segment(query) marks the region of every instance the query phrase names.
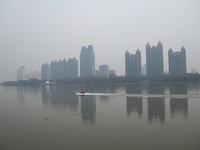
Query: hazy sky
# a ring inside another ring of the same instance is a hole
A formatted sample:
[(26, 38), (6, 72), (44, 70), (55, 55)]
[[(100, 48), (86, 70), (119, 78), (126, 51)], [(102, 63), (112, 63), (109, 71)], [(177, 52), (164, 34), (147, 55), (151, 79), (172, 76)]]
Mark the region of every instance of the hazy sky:
[(49, 63), (53, 60), (66, 59), (74, 57), (79, 60), (80, 51), (82, 46), (86, 46), (92, 44), (94, 47), (96, 62), (96, 69), (103, 64), (108, 64), (110, 68), (116, 70), (117, 75), (125, 75), (125, 51), (127, 50), (131, 53), (135, 53), (137, 49), (140, 49), (142, 58), (142, 65), (146, 64), (146, 58), (145, 45), (149, 42), (151, 46), (156, 45), (160, 39), (163, 45), (164, 63), (164, 70), (168, 71), (168, 51), (170, 47), (175, 51), (179, 51), (183, 45), (186, 50), (187, 68), (187, 72), (190, 72), (192, 68), (196, 68), (200, 72), (200, 0), (0, 0), (0, 67), (1, 73), (0, 78), (0, 82), (11, 80), (16, 80), (16, 71), (21, 66), (25, 66), (27, 73), (37, 70), (41, 71), (41, 65), (46, 62)]

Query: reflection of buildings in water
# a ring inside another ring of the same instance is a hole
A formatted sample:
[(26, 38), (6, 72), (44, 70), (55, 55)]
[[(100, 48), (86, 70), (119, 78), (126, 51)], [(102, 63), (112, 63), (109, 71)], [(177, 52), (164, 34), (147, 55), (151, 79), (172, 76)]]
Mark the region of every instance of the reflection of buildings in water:
[[(147, 105), (148, 109), (148, 117), (149, 123), (152, 123), (154, 119), (157, 121), (158, 121), (162, 124), (164, 124), (165, 118), (165, 102), (164, 98), (153, 98), (149, 97), (148, 99), (147, 97), (148, 107)], [(148, 84), (147, 87), (147, 93), (150, 94), (164, 94), (164, 85), (162, 84)]]
[(136, 112), (138, 115), (140, 119), (141, 117), (143, 112), (142, 99), (142, 98), (127, 97), (126, 100), (127, 113), (129, 117), (131, 114), (131, 113)]
[[(187, 118), (188, 114), (188, 103), (187, 98), (179, 99), (174, 98), (170, 98), (170, 107), (171, 117), (173, 118), (177, 115), (183, 115), (185, 119)], [(169, 89), (170, 87), (170, 94), (187, 94), (188, 91), (187, 90), (188, 84), (170, 84)]]
[(126, 94), (142, 94), (142, 84), (133, 84), (131, 85), (126, 85)]
[(66, 92), (63, 87), (59, 86), (50, 86), (50, 90), (51, 104), (52, 108), (56, 110), (58, 109), (61, 110), (61, 109), (66, 111), (67, 109), (67, 105), (66, 98), (67, 100), (66, 96)]
[(94, 84), (94, 85), (87, 86), (83, 86), (79, 87), (78, 91), (79, 90), (80, 90), (84, 91), (88, 93), (116, 93), (117, 89), (117, 86), (115, 85), (109, 85), (111, 86), (107, 85), (98, 85)]
[[(95, 84), (91, 86), (83, 86), (78, 89), (79, 90), (85, 91), (87, 93), (116, 93), (117, 87), (118, 86), (112, 85), (95, 85)], [(100, 98), (100, 102), (103, 103), (108, 103), (110, 99), (110, 96), (105, 96), (101, 95)]]
[(42, 86), (42, 101), (43, 105), (48, 106), (49, 105), (50, 97), (49, 93), (50, 95), (49, 90), (49, 86)]
[(170, 106), (171, 116), (173, 119), (176, 115), (180, 115), (184, 116), (185, 120), (187, 118), (188, 114), (188, 99), (186, 98), (181, 99), (171, 98), (170, 101)]
[(148, 84), (147, 87), (147, 94), (164, 94), (164, 85), (162, 84)]
[[(108, 86), (102, 85), (104, 86), (97, 86), (97, 93), (110, 93), (110, 87)], [(103, 104), (109, 103), (110, 97), (109, 96), (101, 95), (100, 96), (100, 102)]]
[(156, 120), (160, 120), (158, 121), (162, 124), (164, 124), (165, 118), (165, 103), (164, 98), (147, 98), (148, 102), (148, 117), (149, 123), (152, 123), (154, 119)]
[(51, 103), (51, 107), (55, 109), (61, 109), (67, 111), (65, 110), (73, 111), (77, 111), (78, 109), (79, 104), (78, 97), (74, 95), (74, 91), (73, 91), (67, 88), (69, 87), (57, 86), (50, 86), (49, 88), (49, 92), (46, 88), (45, 90), (46, 87), (43, 88), (42, 93), (42, 101), (44, 105), (48, 105), (49, 101)]
[(117, 89), (117, 86), (115, 85), (110, 85), (109, 87), (109, 91), (107, 92), (112, 93), (116, 93)]
[(24, 104), (26, 100), (25, 89), (23, 86), (19, 86), (18, 88), (17, 86), (17, 97), (19, 102), (23, 104)]
[(191, 93), (199, 93), (200, 92), (199, 85), (200, 84), (188, 84), (188, 92)]
[[(140, 119), (141, 117), (143, 112), (142, 99), (143, 98), (127, 97), (126, 98), (126, 107), (128, 116), (132, 115), (130, 114), (136, 112), (138, 115)], [(142, 85), (140, 84), (135, 84), (131, 85), (126, 85), (126, 94), (142, 94)]]
[(187, 84), (170, 84), (169, 86), (170, 94), (187, 94)]
[(93, 124), (95, 123), (96, 111), (96, 103), (95, 96), (81, 96), (81, 109), (82, 119), (84, 124)]
[(102, 104), (106, 104), (109, 103), (110, 97), (111, 96), (107, 96), (101, 95), (100, 97), (100, 101)]

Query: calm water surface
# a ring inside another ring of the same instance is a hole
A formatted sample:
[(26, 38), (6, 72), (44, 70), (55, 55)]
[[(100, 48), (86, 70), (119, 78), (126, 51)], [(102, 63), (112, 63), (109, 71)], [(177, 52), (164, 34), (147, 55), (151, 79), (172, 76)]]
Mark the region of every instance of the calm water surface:
[(21, 86), (17, 87), (0, 87), (0, 150), (41, 150), (45, 149), (52, 150), (60, 150), (64, 149), (75, 150), (163, 150), (200, 150), (200, 99), (192, 97), (179, 99), (167, 97), (163, 98), (139, 98), (120, 96), (94, 95), (80, 96), (75, 96), (73, 92), (80, 89), (89, 93), (104, 93), (129, 94), (200, 94), (200, 84), (135, 84), (133, 85), (113, 85), (109, 86), (105, 85), (79, 86), (55, 86), (25, 87)]

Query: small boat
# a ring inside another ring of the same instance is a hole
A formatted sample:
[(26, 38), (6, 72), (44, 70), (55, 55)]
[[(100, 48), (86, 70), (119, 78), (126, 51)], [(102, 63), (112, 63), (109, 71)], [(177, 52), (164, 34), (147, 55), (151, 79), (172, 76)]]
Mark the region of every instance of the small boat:
[(85, 92), (78, 90), (80, 91), (74, 91), (75, 93), (75, 95), (85, 95)]

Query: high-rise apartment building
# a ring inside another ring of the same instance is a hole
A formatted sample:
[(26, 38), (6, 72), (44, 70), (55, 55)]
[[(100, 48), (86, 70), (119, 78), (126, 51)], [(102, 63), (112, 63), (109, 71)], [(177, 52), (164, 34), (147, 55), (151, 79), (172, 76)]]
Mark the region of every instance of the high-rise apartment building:
[(128, 51), (128, 49), (125, 53), (125, 64), (126, 76), (139, 77), (141, 76), (141, 53), (139, 49), (136, 52), (136, 54), (130, 54)]
[(56, 80), (57, 79), (61, 79), (68, 78), (73, 79), (78, 77), (78, 60), (75, 58), (71, 59), (70, 57), (67, 62), (66, 59), (57, 61), (51, 61), (50, 68), (50, 79)]
[(170, 48), (168, 52), (169, 70), (169, 74), (172, 75), (179, 75), (186, 74), (186, 51), (184, 47), (182, 47), (180, 52), (172, 52), (174, 51)]
[(99, 68), (99, 76), (103, 78), (108, 78), (109, 76), (109, 66), (107, 65), (100, 65)]
[(162, 75), (163, 75), (164, 71), (163, 66), (163, 46), (161, 42), (159, 41), (156, 48), (156, 46), (152, 46), (152, 48), (149, 43), (147, 43), (146, 48), (146, 62), (147, 72), (147, 76)]
[(57, 62), (58, 61), (51, 61), (50, 66), (50, 79), (54, 79), (52, 80), (58, 79), (57, 74), (59, 73), (57, 71), (59, 70), (55, 68), (58, 68), (57, 65), (58, 67)]
[(23, 80), (25, 80), (25, 68), (26, 67), (22, 66), (18, 68), (17, 73), (17, 79), (18, 81)]
[(49, 63), (44, 63), (41, 67), (41, 79), (44, 80), (49, 80), (50, 78), (50, 68), (48, 64)]
[(92, 45), (87, 46), (89, 47), (84, 46), (81, 48), (80, 61), (80, 77), (85, 77), (94, 76), (95, 74), (95, 56), (94, 49)]
[(67, 62), (67, 66), (65, 67), (67, 67), (66, 71), (67, 71), (66, 77), (69, 78), (73, 79), (78, 77), (78, 60), (75, 58), (71, 59), (70, 57)]

